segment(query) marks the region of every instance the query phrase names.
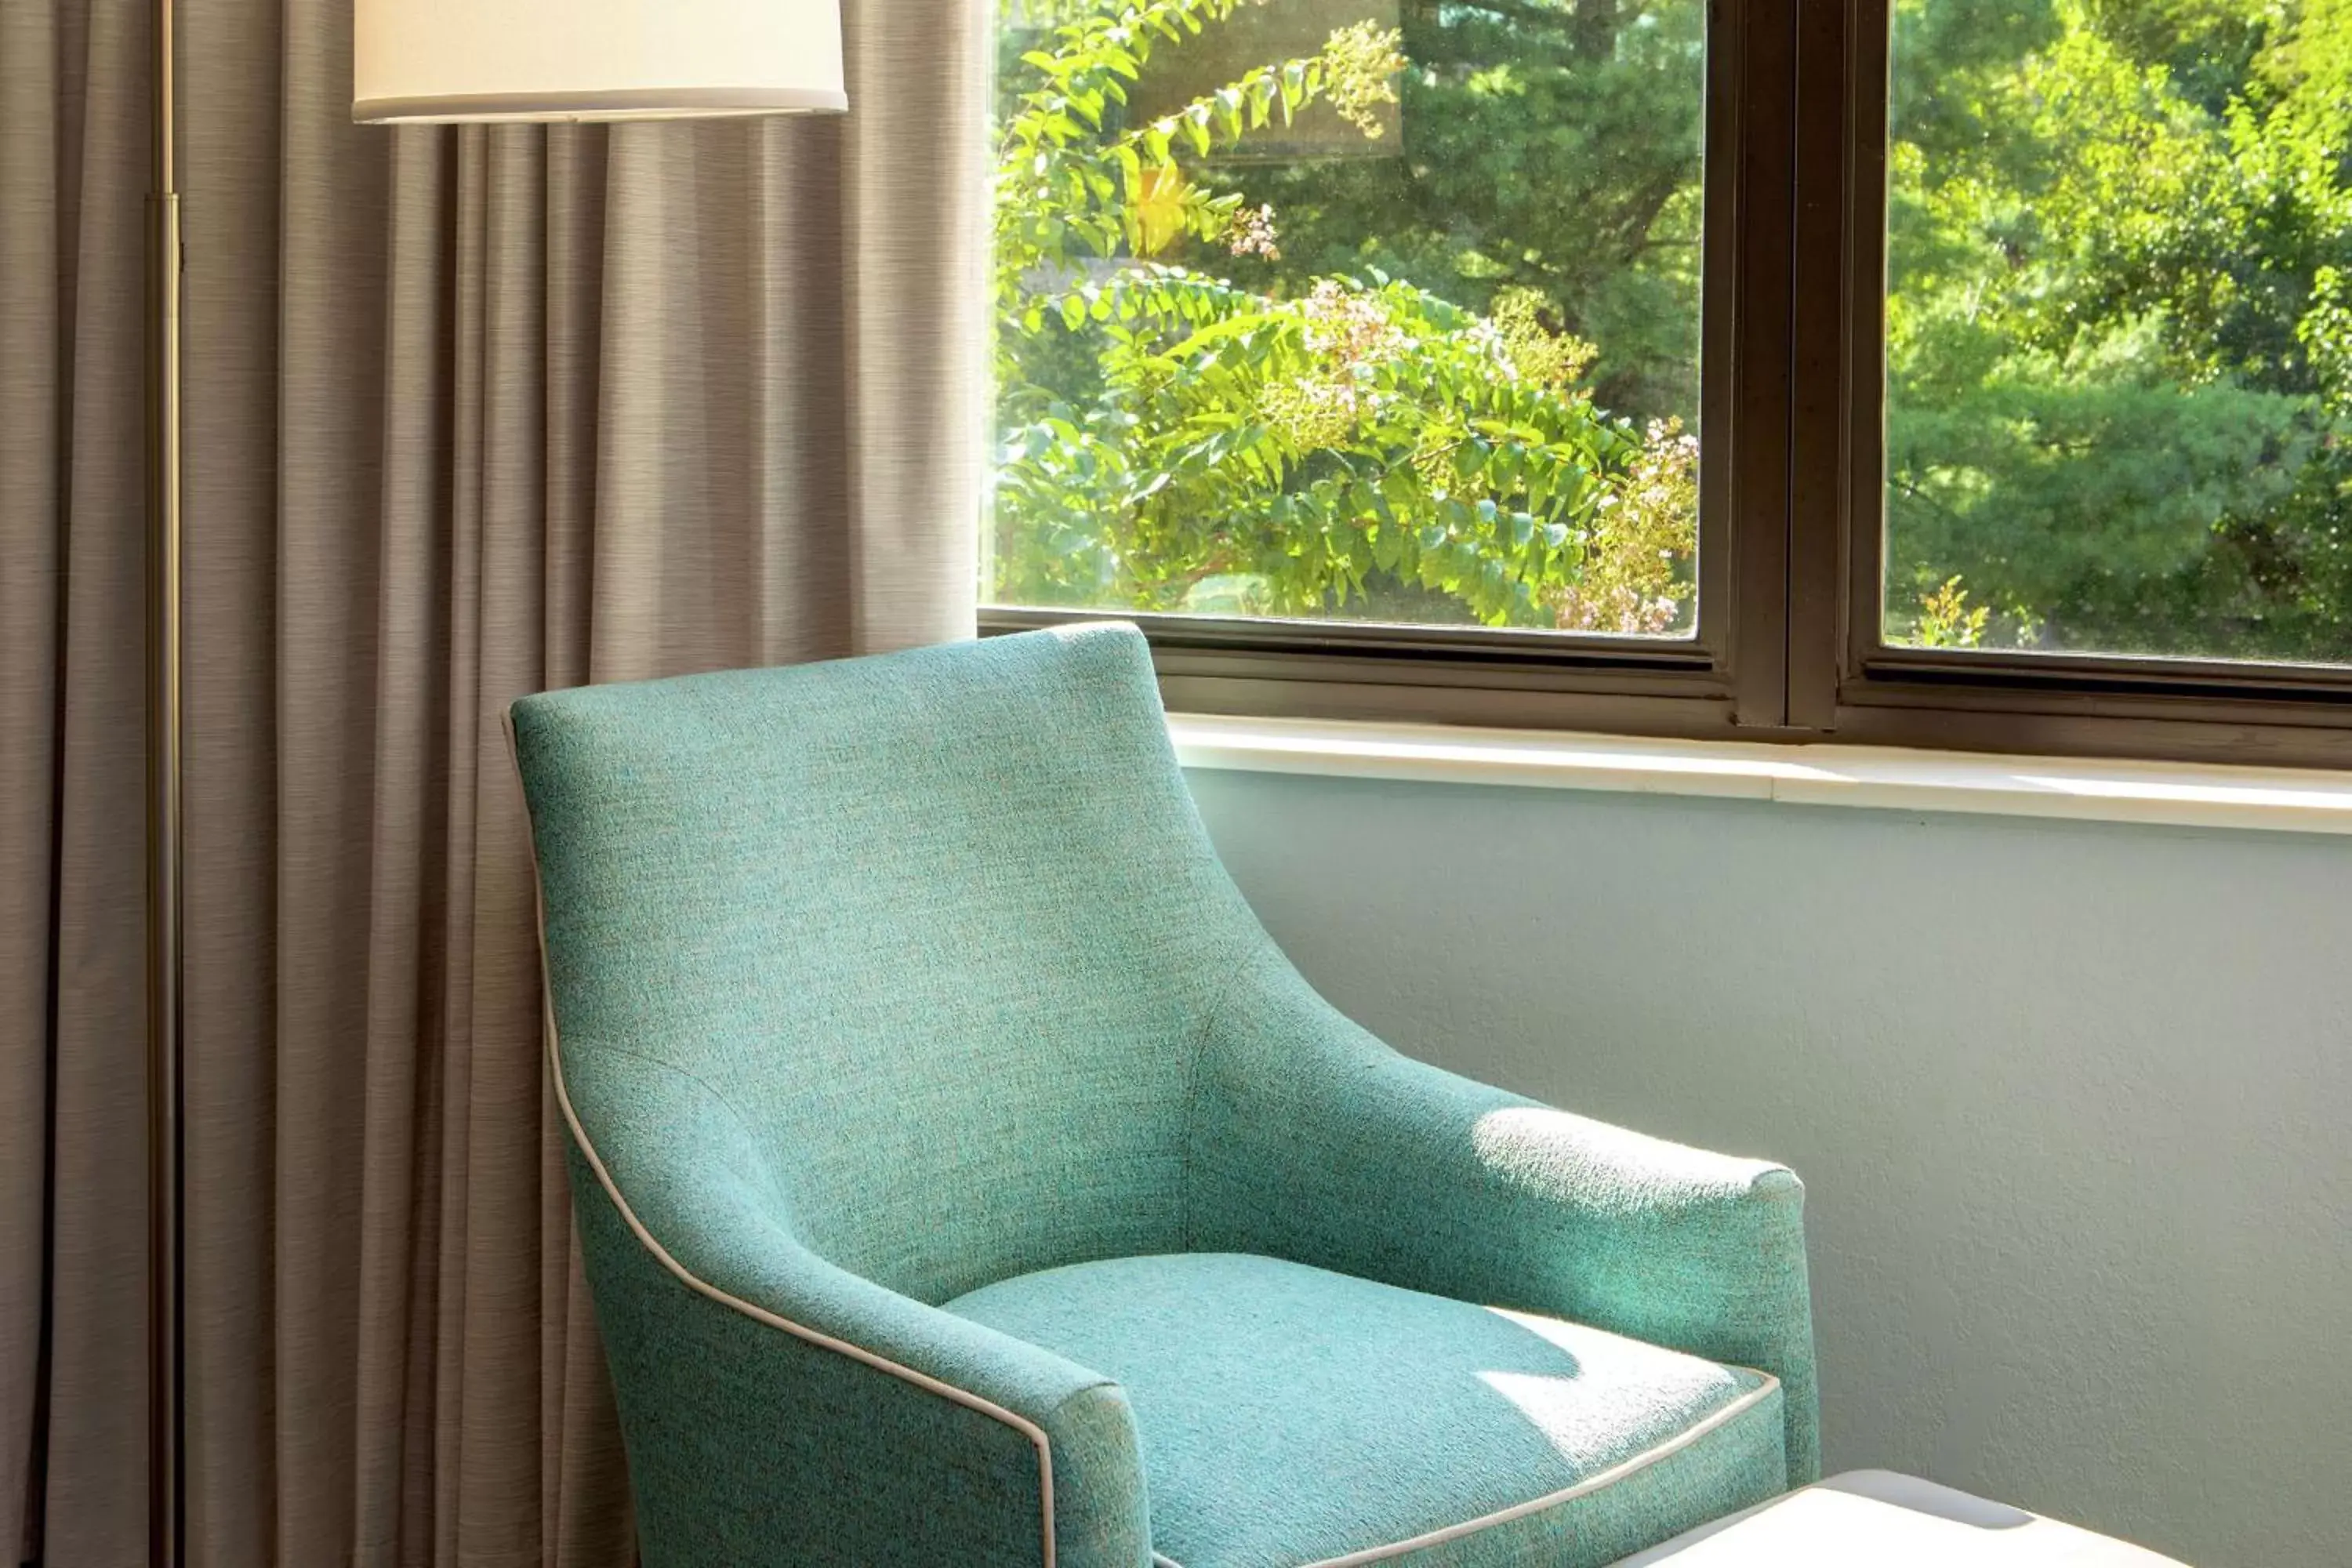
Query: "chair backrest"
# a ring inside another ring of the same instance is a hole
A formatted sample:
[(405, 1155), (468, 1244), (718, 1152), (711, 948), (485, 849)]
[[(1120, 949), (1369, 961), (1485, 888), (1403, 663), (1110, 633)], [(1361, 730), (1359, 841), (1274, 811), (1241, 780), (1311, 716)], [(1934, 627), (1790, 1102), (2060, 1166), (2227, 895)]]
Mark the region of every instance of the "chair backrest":
[[(1100, 625), (828, 664), (570, 690), (520, 700), (511, 714), (540, 861), (549, 977), (569, 1090), (586, 1133), (602, 1147), (597, 1108), (676, 1073), (701, 1084), (732, 1108), (761, 1151), (792, 1231), (821, 1257), (893, 1289), (931, 1302), (1016, 1273), (1100, 1257), (1180, 1249), (1184, 1101), (1204, 1019), (1240, 952), (1264, 937), (1209, 847), (1175, 762), (1143, 640), (1130, 628)], [(639, 1132), (644, 1147), (601, 1151), (620, 1170), (680, 1156)]]

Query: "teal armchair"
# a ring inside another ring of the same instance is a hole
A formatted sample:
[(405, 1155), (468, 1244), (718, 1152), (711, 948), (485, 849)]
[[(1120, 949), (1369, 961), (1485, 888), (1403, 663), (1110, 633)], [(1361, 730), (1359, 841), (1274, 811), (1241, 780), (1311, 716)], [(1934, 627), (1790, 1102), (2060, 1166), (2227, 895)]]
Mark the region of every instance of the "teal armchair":
[(1470, 1082), (1393, 1053), (1320, 1000), (1264, 932), (1214, 856), (1173, 757), (1144, 643), (1130, 628), (1095, 626), (834, 664), (566, 691), (518, 701), (510, 718), (540, 864), (554, 1087), (569, 1127), (579, 1226), (615, 1386), (648, 1568), (834, 1563), (1083, 1568), (1600, 1565), (1812, 1478), (1818, 1464), (1800, 1184), (1787, 1170), (1642, 1139)]

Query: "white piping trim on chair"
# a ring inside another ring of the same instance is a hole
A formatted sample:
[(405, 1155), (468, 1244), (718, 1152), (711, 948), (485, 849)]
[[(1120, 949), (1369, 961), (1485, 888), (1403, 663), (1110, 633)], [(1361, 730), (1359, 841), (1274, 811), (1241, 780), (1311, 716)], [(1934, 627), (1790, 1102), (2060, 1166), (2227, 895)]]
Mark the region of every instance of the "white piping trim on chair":
[[(1763, 1380), (1761, 1384), (1696, 1424), (1616, 1465), (1558, 1491), (1467, 1521), (1391, 1543), (1302, 1565), (1306, 1568), (1354, 1568), (1402, 1556), (1571, 1502), (1612, 1485), (1685, 1449), (1743, 1415), (1780, 1389), (1780, 1380), (1770, 1374), (1738, 1367)], [(1181, 1568), (1175, 1561), (1155, 1552), (1151, 1557), (1156, 1568)]]
[[(1035, 1448), (1039, 1468), (1042, 1521), (1043, 1568), (1056, 1568), (1053, 1476), (1049, 1437), (1040, 1426), (992, 1402), (856, 1345), (788, 1320), (732, 1295), (687, 1270), (646, 1229), (621, 1193), (573, 1110), (565, 1081), (547, 965), (543, 886), (540, 879), (534, 830), (526, 823), (533, 869), (536, 925), (541, 961), (543, 1017), (553, 1090), (567, 1126), (606, 1194), (637, 1241), (672, 1275), (697, 1293), (757, 1321), (854, 1360), (995, 1419), (1026, 1436)], [(519, 752), (510, 707), (501, 714), (510, 755), (520, 780)]]

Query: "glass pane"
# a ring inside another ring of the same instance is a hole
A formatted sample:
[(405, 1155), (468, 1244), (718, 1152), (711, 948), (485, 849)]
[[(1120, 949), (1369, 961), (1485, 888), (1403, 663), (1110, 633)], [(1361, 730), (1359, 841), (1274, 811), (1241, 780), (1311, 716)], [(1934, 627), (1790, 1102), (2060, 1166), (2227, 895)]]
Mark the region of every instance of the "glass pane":
[(1687, 636), (1694, 626), (1705, 24), (1702, 0), (1016, 0), (1004, 9), (995, 120), (995, 467), (982, 595), (996, 604)]
[(2338, 0), (1895, 0), (1889, 216), (1886, 637), (1894, 643), (2272, 660), (2352, 660), (2352, 7)]

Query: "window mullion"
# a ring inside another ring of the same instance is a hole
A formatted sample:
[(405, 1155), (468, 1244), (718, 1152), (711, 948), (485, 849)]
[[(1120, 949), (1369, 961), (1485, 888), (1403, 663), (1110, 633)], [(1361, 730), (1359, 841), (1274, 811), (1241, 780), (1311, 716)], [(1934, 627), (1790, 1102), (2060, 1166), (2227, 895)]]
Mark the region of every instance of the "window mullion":
[(1795, 218), (1797, 40), (1797, 0), (1747, 0), (1737, 35), (1743, 53), (1735, 149), (1739, 169), (1737, 305), (1738, 350), (1733, 372), (1735, 475), (1731, 657), (1738, 721), (1742, 730), (1776, 731), (1787, 723), (1789, 520), (1790, 489), (1791, 293)]
[[(1792, 267), (1788, 698), (1790, 725), (1824, 733), (1834, 729), (1847, 627), (1876, 624), (1878, 443), (1882, 316), (1880, 234), (1874, 216), (1883, 205), (1883, 137), (1857, 132), (1882, 121), (1884, 76), (1886, 0), (1801, 0), (1797, 26)], [(1848, 560), (1867, 556), (1866, 574), (1847, 573)]]

